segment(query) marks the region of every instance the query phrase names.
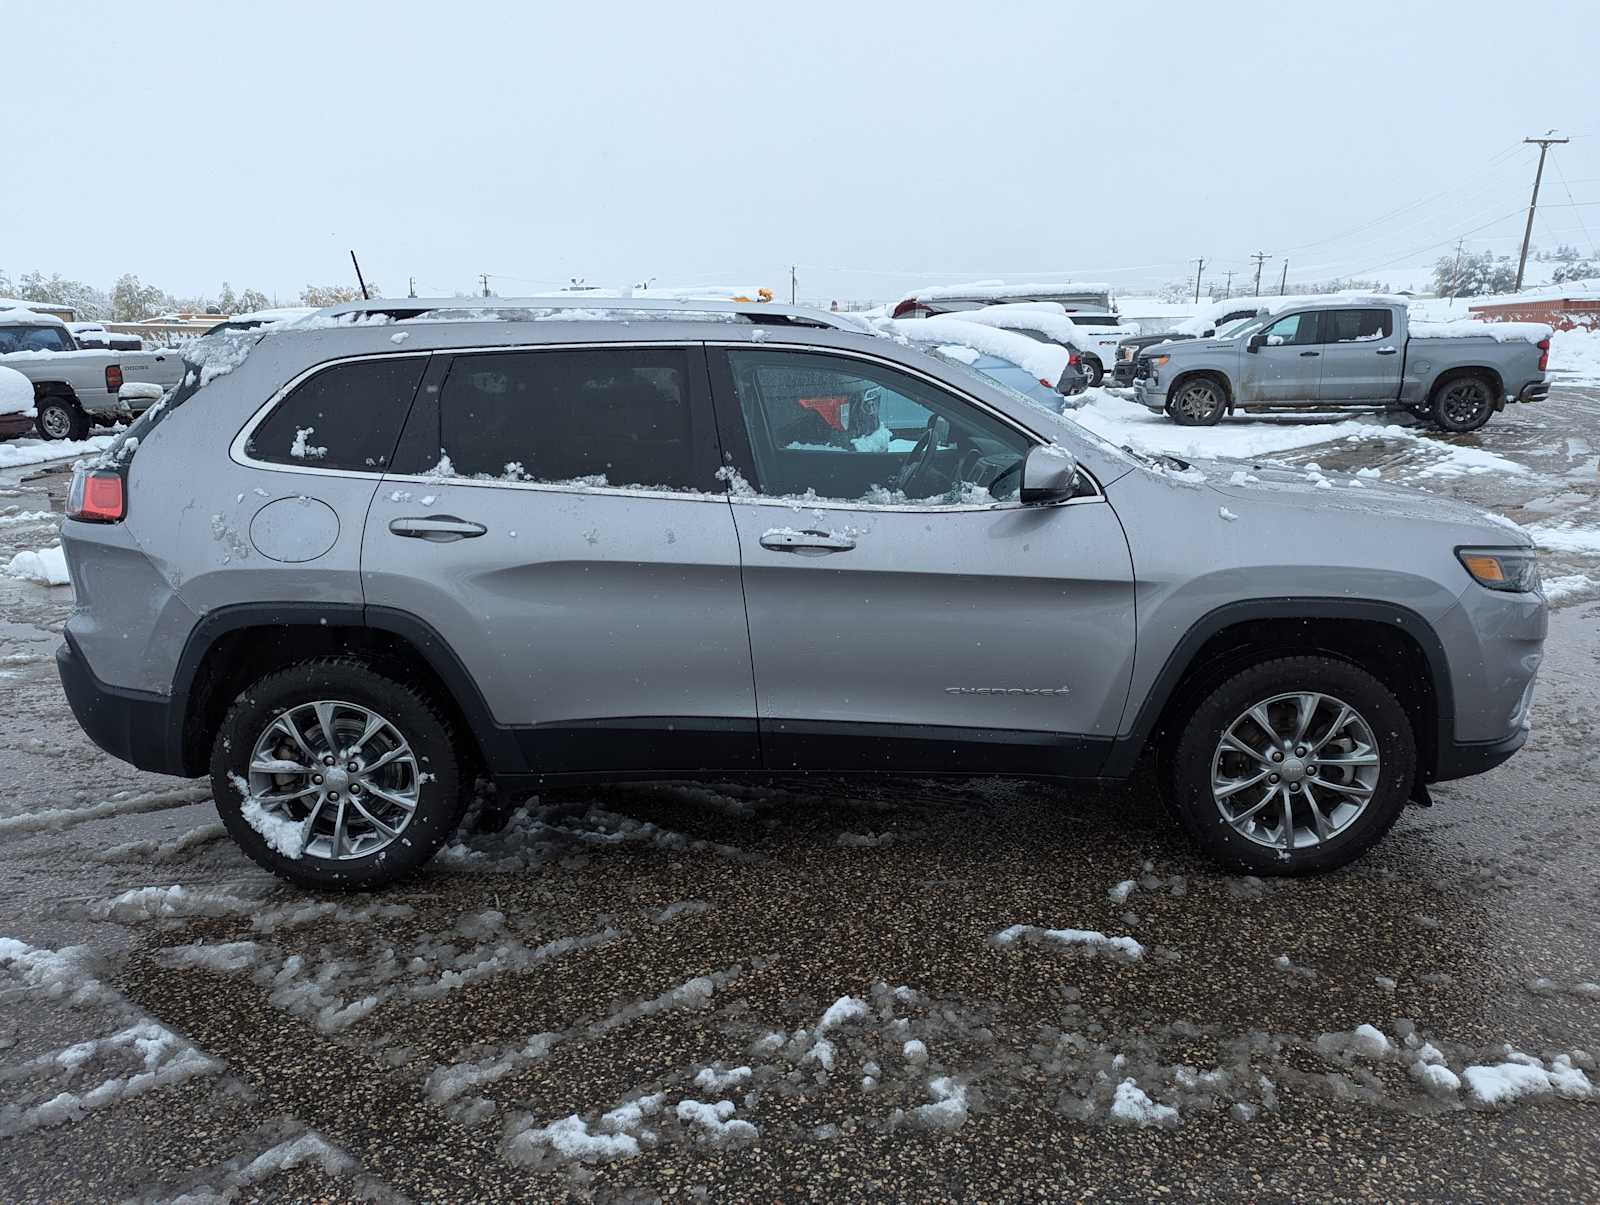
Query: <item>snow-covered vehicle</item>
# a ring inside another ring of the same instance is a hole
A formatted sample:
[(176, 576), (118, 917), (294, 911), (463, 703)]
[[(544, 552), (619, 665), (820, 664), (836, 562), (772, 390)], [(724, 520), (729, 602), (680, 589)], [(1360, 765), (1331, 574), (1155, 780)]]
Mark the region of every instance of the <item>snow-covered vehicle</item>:
[(0, 439), (12, 438), (34, 429), (35, 401), (32, 383), (23, 374), (0, 365)]
[(103, 349), (121, 351), (144, 351), (143, 341), (138, 335), (124, 332), (110, 331), (99, 322), (71, 321), (66, 324), (80, 350)]
[(1542, 324), (1463, 321), (1443, 323), (1410, 320), (1406, 305), (1382, 296), (1338, 296), (1312, 301), (1284, 299), (1208, 338), (1161, 343), (1144, 350), (1136, 362), (1135, 401), (1184, 425), (1211, 425), (1233, 411), (1318, 410), (1357, 408), (1403, 408), (1453, 433), (1477, 430), (1508, 402), (1534, 402), (1546, 397), (1551, 328)]
[(968, 285), (927, 287), (906, 295), (891, 308), (890, 316), (897, 319), (929, 317), (1005, 304), (1049, 302), (1061, 305), (1063, 312), (1099, 315), (1114, 314), (1110, 285), (1102, 283), (1067, 282), (1054, 284), (986, 282)]
[(228, 319), (209, 328), (204, 334), (208, 336), (231, 331), (245, 331), (302, 319), (317, 312), (316, 307), (282, 307), (232, 315)]
[(0, 365), (19, 371), (33, 383), (38, 434), (46, 440), (83, 439), (96, 421), (106, 424), (129, 421), (143, 410), (122, 400), (120, 392), (125, 383), (155, 384), (165, 390), (177, 384), (184, 370), (178, 352), (134, 352), (80, 349), (63, 320), (52, 315), (16, 309), (0, 311)]
[[(1036, 401), (1041, 401), (1056, 413), (1064, 407), (1061, 399), (1082, 393), (1087, 381), (1075, 345), (1021, 330), (1005, 329), (1003, 321), (972, 321), (972, 314), (964, 313), (917, 320), (877, 319), (868, 324), (875, 333), (927, 347), (983, 372)], [(979, 356), (990, 365), (980, 366)]]

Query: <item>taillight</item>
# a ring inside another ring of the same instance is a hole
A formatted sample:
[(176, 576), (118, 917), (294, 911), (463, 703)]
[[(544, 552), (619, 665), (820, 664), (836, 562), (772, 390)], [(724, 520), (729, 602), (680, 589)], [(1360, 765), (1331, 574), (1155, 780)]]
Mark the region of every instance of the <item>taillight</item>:
[(1080, 358), (1076, 352), (1069, 352), (1069, 357), (1068, 362), (1069, 366), (1076, 366), (1081, 362)]
[(121, 474), (113, 470), (79, 470), (74, 476), (67, 503), (66, 514), (69, 519), (91, 522), (120, 522), (126, 515), (125, 483)]
[(1551, 341), (1548, 337), (1539, 341), (1536, 346), (1540, 350), (1541, 354), (1538, 364), (1538, 369), (1541, 373), (1547, 371), (1548, 366), (1549, 354), (1551, 346)]
[(114, 394), (120, 390), (124, 382), (123, 372), (119, 364), (108, 364), (104, 371), (105, 383), (107, 391)]

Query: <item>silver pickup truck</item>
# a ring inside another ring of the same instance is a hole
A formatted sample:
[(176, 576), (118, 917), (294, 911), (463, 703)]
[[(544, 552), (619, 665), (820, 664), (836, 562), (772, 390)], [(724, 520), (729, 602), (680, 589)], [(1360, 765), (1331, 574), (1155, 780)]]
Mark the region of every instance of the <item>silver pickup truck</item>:
[(1352, 296), (1263, 310), (1254, 320), (1209, 338), (1159, 344), (1142, 349), (1135, 364), (1135, 400), (1183, 425), (1211, 425), (1235, 411), (1336, 410), (1351, 408), (1402, 408), (1449, 431), (1474, 431), (1509, 401), (1528, 402), (1546, 397), (1550, 328), (1537, 323), (1413, 322), (1405, 305), (1379, 297)]
[(56, 316), (14, 309), (0, 311), (0, 365), (20, 372), (34, 384), (37, 433), (46, 440), (83, 439), (96, 421), (103, 424), (132, 420), (149, 404), (149, 391), (136, 389), (122, 395), (123, 385), (157, 385), (164, 391), (177, 383), (184, 372), (180, 353), (173, 351), (142, 352), (80, 349), (68, 327)]

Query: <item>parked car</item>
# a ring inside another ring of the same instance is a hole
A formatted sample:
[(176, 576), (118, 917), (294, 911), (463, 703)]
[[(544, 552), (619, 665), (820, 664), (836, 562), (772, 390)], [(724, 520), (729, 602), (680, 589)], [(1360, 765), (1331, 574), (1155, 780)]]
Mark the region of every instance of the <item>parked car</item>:
[(36, 430), (44, 440), (84, 439), (94, 422), (105, 424), (130, 421), (139, 412), (124, 405), (118, 395), (124, 383), (141, 382), (159, 385), (164, 391), (177, 383), (184, 369), (178, 352), (128, 352), (79, 349), (66, 325), (56, 317), (25, 310), (0, 310), (0, 364), (28, 376), (35, 390)]
[(980, 321), (971, 321), (968, 313), (915, 320), (879, 319), (867, 326), (876, 333), (948, 353), (952, 358), (975, 367), (979, 357), (997, 361), (1009, 376), (1003, 383), (1029, 396), (1039, 389), (1058, 395), (1048, 406), (1058, 413), (1064, 405), (1060, 399), (1083, 393), (1087, 381), (1077, 351), (1070, 345)]
[(33, 429), (35, 412), (33, 386), (26, 377), (12, 369), (0, 365), (0, 440), (24, 434)]
[(1070, 352), (1073, 364), (1082, 369), (1087, 387), (1098, 387), (1121, 339), (1138, 329), (1117, 324), (1115, 314), (1068, 313), (1058, 303), (1039, 302), (998, 305), (955, 313), (951, 317), (1007, 329), (1034, 339), (1058, 344)]
[(1335, 300), (1283, 306), (1211, 338), (1158, 345), (1141, 353), (1136, 364), (1135, 400), (1183, 425), (1210, 425), (1238, 409), (1247, 411), (1402, 407), (1452, 432), (1476, 431), (1509, 401), (1537, 401), (1546, 396), (1551, 329), (1543, 324), (1410, 322), (1406, 306), (1386, 299), (1341, 297)]
[[(1193, 840), (1227, 866), (1269, 875), (1320, 871), (1349, 862), (1377, 841), (1426, 784), (1488, 770), (1523, 745), (1547, 617), (1530, 540), (1466, 504), (1378, 482), (1330, 494), (1295, 472), (1259, 470), (1256, 485), (1220, 466), (1143, 459), (905, 342), (819, 326), (590, 319), (278, 327), (206, 348), (174, 395), (74, 476), (61, 540), (77, 597), (57, 662), (74, 715), (101, 748), (145, 770), (210, 779), (223, 824), (253, 860), (298, 884), (336, 889), (375, 887), (419, 869), (452, 834), (480, 771), (510, 791), (619, 778), (878, 772), (1124, 777), (1153, 752), (1163, 789)], [(812, 450), (778, 434), (805, 400), (826, 407), (864, 380), (916, 403), (928, 418), (908, 450), (881, 439)]]
[(932, 287), (919, 290), (901, 299), (892, 308), (889, 316), (896, 318), (916, 318), (943, 315), (1001, 304), (1050, 302), (1061, 305), (1063, 312), (1081, 312), (1098, 315), (1114, 313), (1111, 297), (1111, 286), (1097, 283), (1089, 284), (1079, 282), (1008, 284), (996, 282), (986, 284)]
[(77, 347), (81, 349), (106, 349), (122, 351), (144, 351), (143, 340), (137, 335), (110, 331), (98, 322), (67, 322), (67, 326)]

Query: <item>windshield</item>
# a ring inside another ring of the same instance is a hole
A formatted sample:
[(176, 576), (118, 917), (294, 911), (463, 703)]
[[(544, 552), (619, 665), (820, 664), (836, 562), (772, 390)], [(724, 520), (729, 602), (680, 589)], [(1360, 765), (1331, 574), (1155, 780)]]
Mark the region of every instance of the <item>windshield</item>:
[(1217, 328), (1214, 338), (1233, 338), (1245, 333), (1249, 329), (1255, 328), (1265, 323), (1265, 318), (1250, 317), (1237, 319)]

